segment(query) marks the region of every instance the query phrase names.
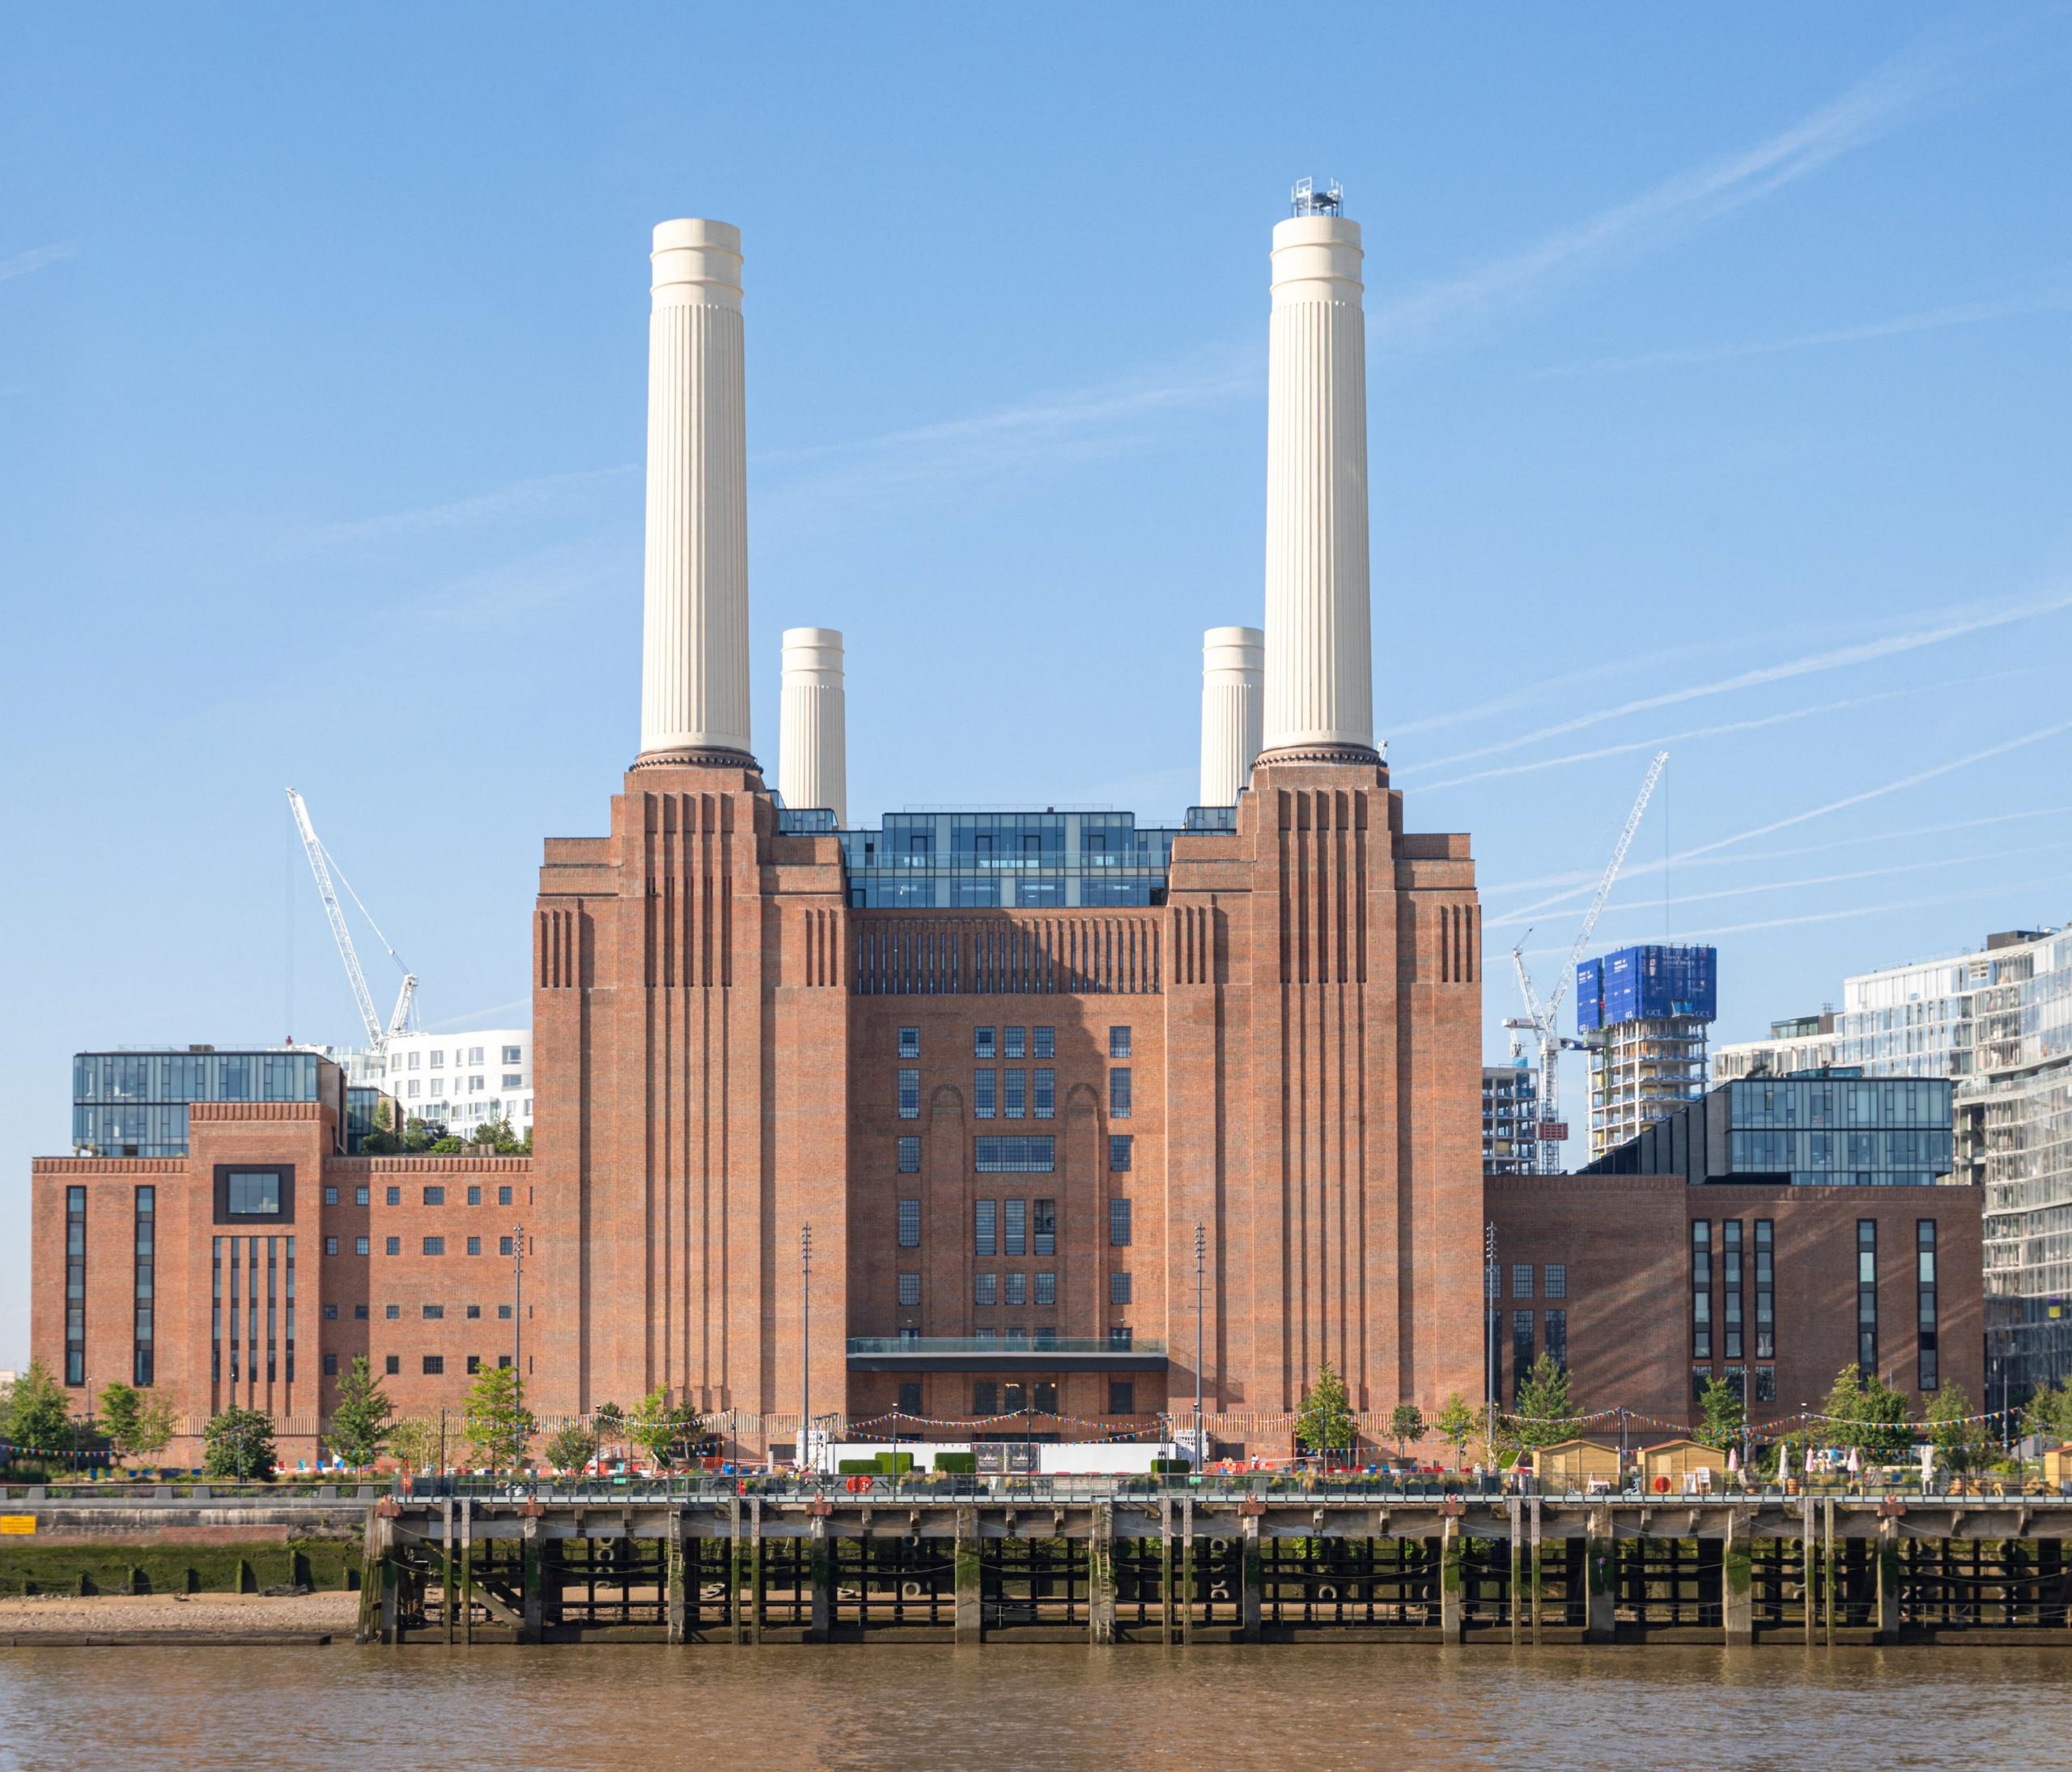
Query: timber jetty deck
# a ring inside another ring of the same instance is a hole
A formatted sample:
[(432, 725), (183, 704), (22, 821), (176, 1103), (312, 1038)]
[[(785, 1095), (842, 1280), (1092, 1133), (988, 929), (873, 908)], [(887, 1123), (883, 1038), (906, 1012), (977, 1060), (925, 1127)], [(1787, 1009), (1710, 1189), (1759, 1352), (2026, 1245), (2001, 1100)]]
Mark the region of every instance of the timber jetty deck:
[(963, 1645), (1070, 1640), (1101, 1644), (1381, 1641), (1500, 1644), (1696, 1642), (1804, 1647), (1913, 1642), (2072, 1646), (2072, 1498), (1931, 1494), (1518, 1495), (1135, 1478), (860, 1480), (861, 1489), (766, 1480), (518, 1486), (448, 1478), (411, 1494), (350, 1486), (297, 1495), (38, 1493), (0, 1506), (36, 1515), (41, 1544), (318, 1532), (358, 1538), (359, 1640), (372, 1643), (554, 1643), (614, 1639), (686, 1644), (925, 1641)]

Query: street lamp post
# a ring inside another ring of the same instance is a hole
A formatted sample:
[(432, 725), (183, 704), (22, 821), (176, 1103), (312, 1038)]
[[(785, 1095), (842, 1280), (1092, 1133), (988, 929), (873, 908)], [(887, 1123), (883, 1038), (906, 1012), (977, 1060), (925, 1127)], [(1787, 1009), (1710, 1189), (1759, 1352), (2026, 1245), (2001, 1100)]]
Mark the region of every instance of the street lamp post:
[(809, 1222), (802, 1225), (800, 1238), (801, 1278), (801, 1413), (796, 1465), (803, 1472), (807, 1463), (810, 1417), (810, 1286), (812, 1268), (812, 1234)]
[(1194, 1455), (1198, 1465), (1206, 1463), (1203, 1431), (1204, 1387), (1204, 1324), (1205, 1269), (1205, 1226), (1199, 1222), (1194, 1230), (1195, 1330), (1194, 1419)]
[(520, 1222), (513, 1226), (512, 1239), (514, 1292), (513, 1320), (514, 1425), (522, 1418), (524, 1379), (523, 1338), (524, 1308), (523, 1299), (523, 1279), (524, 1244), (524, 1227)]
[(1492, 1464), (1495, 1457), (1494, 1439), (1497, 1387), (1497, 1365), (1500, 1357), (1499, 1329), (1501, 1318), (1497, 1305), (1500, 1295), (1496, 1231), (1493, 1222), (1485, 1222), (1484, 1279), (1485, 1297), (1485, 1451)]

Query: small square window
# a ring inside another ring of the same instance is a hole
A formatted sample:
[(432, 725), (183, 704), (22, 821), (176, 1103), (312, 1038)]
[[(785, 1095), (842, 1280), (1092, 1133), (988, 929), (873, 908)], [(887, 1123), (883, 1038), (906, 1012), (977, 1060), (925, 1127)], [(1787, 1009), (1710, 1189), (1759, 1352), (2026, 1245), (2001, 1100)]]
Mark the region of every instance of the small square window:
[(370, 1315), (370, 1307), (366, 1303), (355, 1303), (354, 1309), (355, 1320), (363, 1321), (368, 1320)]
[(385, 1254), (391, 1256), (401, 1255), (401, 1238), (397, 1236), (389, 1236), (385, 1239)]
[(974, 1029), (974, 1056), (975, 1059), (989, 1060), (996, 1057), (996, 1030), (989, 1026)]
[(429, 1320), (442, 1320), (444, 1317), (444, 1305), (427, 1303), (421, 1307), (422, 1319)]
[(427, 1205), (439, 1205), (444, 1204), (444, 1187), (427, 1185), (422, 1190), (423, 1204)]
[(339, 1240), (337, 1237), (326, 1235), (323, 1240), (323, 1253), (327, 1256), (335, 1256), (338, 1254), (339, 1246)]
[(509, 1319), (512, 1315), (512, 1307), (507, 1302), (498, 1306), (498, 1316), (499, 1319)]
[(1021, 1306), (1027, 1304), (1027, 1274), (1021, 1272), (1012, 1272), (1004, 1276), (1004, 1302), (1009, 1306)]
[(479, 1256), (482, 1252), (482, 1240), (479, 1236), (471, 1235), (465, 1239), (466, 1253), (469, 1256)]
[(498, 1190), (498, 1203), (501, 1205), (508, 1205), (512, 1204), (512, 1188), (507, 1185), (499, 1187)]
[(444, 1236), (427, 1236), (422, 1239), (422, 1253), (427, 1256), (444, 1256)]
[(469, 1185), (466, 1192), (467, 1203), (470, 1205), (478, 1205), (481, 1204), (482, 1191), (479, 1185)]
[(513, 1239), (510, 1235), (505, 1235), (499, 1238), (499, 1255), (508, 1257), (513, 1254)]
[(508, 1369), (512, 1364), (512, 1356), (507, 1353), (498, 1355), (497, 1366), (499, 1370)]
[(516, 1046), (506, 1046), (502, 1048), (502, 1062), (507, 1064), (521, 1063), (522, 1060), (522, 1049)]
[(390, 1303), (384, 1307), (384, 1319), (389, 1320), (399, 1320), (401, 1314), (400, 1304)]
[(998, 1275), (990, 1273), (980, 1273), (974, 1275), (974, 1304), (981, 1307), (991, 1307), (997, 1303)]
[(400, 1357), (393, 1353), (385, 1356), (384, 1371), (387, 1375), (398, 1375), (400, 1372)]
[(370, 1254), (370, 1239), (366, 1236), (359, 1236), (355, 1239), (356, 1256), (365, 1257)]
[(444, 1373), (444, 1357), (440, 1355), (429, 1354), (422, 1356), (422, 1373), (427, 1375), (439, 1375)]
[(336, 1186), (327, 1185), (323, 1188), (323, 1204), (327, 1206), (336, 1206), (339, 1201), (338, 1190)]
[(471, 1353), (466, 1356), (466, 1370), (469, 1376), (479, 1372), (481, 1366), (481, 1356)]
[(364, 1208), (369, 1205), (371, 1191), (369, 1188), (363, 1185), (355, 1187), (354, 1191), (355, 1197), (355, 1205)]
[(385, 1203), (390, 1205), (397, 1205), (401, 1204), (401, 1188), (397, 1186), (390, 1186), (385, 1189)]
[(465, 1315), (468, 1319), (476, 1319), (481, 1317), (481, 1307), (478, 1304), (469, 1304), (465, 1307)]
[(336, 1303), (331, 1302), (323, 1305), (321, 1314), (324, 1320), (338, 1320), (338, 1308)]

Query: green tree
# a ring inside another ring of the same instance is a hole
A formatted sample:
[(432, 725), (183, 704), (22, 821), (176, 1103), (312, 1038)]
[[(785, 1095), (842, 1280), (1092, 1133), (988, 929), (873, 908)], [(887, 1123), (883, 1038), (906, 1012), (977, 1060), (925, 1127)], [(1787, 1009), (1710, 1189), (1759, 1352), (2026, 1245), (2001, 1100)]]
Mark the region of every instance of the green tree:
[(1699, 1396), (1702, 1419), (1696, 1436), (1700, 1442), (1723, 1451), (1739, 1443), (1744, 1437), (1747, 1419), (1743, 1399), (1724, 1379), (1709, 1379)]
[(1883, 1383), (1875, 1373), (1866, 1378), (1853, 1363), (1839, 1372), (1824, 1406), (1824, 1432), (1836, 1444), (1854, 1449), (1871, 1463), (1892, 1463), (1905, 1458), (1916, 1439), (1906, 1396)]
[(1437, 1432), (1454, 1447), (1457, 1465), (1464, 1461), (1467, 1446), (1482, 1426), (1479, 1413), (1472, 1409), (1457, 1391), (1449, 1395), (1441, 1409), (1432, 1425)]
[(598, 1451), (598, 1440), (593, 1430), (578, 1417), (567, 1421), (548, 1438), (544, 1451), (548, 1464), (556, 1469), (568, 1472), (581, 1471)]
[(507, 1117), (489, 1120), (475, 1128), (470, 1136), (470, 1142), (475, 1145), (489, 1147), (499, 1154), (515, 1154), (529, 1148), (519, 1140)]
[(618, 1404), (608, 1400), (597, 1404), (593, 1412), (592, 1423), (601, 1458), (611, 1455), (611, 1448), (615, 1445), (623, 1445), (626, 1429), (626, 1413)]
[(204, 1470), (209, 1477), (243, 1481), (268, 1481), (274, 1476), (277, 1458), (270, 1417), (261, 1410), (232, 1405), (211, 1417), (205, 1426)]
[(1972, 1413), (1970, 1399), (1961, 1383), (1945, 1384), (1929, 1405), (1926, 1415), (1929, 1433), (1941, 1461), (1954, 1475), (1962, 1476), (1990, 1464), (1996, 1451), (1989, 1429), (1985, 1421), (1964, 1419)]
[(1407, 1456), (1408, 1445), (1422, 1438), (1426, 1430), (1426, 1423), (1421, 1410), (1416, 1404), (1406, 1402), (1398, 1404), (1391, 1413), (1389, 1421), (1389, 1431), (1397, 1443), (1399, 1456)]
[(492, 1469), (516, 1468), (522, 1463), (529, 1442), (537, 1430), (537, 1420), (524, 1404), (519, 1376), (515, 1367), (485, 1366), (479, 1370), (469, 1390), (464, 1418), (464, 1432), (479, 1462)]
[(447, 1436), (441, 1421), (437, 1418), (410, 1417), (394, 1421), (387, 1431), (388, 1450), (398, 1463), (412, 1471), (421, 1472), (440, 1468), (447, 1447)]
[(355, 1355), (340, 1379), (328, 1441), (333, 1452), (356, 1469), (372, 1465), (386, 1446), (395, 1410), (365, 1355)]
[(664, 1468), (690, 1455), (702, 1436), (700, 1417), (686, 1404), (669, 1403), (665, 1390), (658, 1389), (648, 1395), (626, 1420), (624, 1431), (632, 1443), (640, 1447), (656, 1467)]
[(1356, 1444), (1357, 1429), (1344, 1384), (1328, 1358), (1321, 1363), (1315, 1382), (1304, 1393), (1295, 1423), (1298, 1440), (1306, 1451), (1322, 1455), (1338, 1451), (1350, 1456)]
[(356, 1154), (364, 1155), (396, 1154), (402, 1153), (405, 1148), (401, 1138), (393, 1130), (378, 1128), (362, 1136)]
[(117, 1382), (104, 1387), (100, 1398), (100, 1426), (119, 1460), (149, 1459), (163, 1451), (171, 1438), (174, 1417), (171, 1404), (148, 1387), (140, 1388)]
[(67, 1394), (40, 1362), (32, 1360), (12, 1387), (5, 1427), (6, 1438), (19, 1449), (38, 1451), (62, 1452), (73, 1449), (74, 1431)]
[(1565, 1367), (1543, 1352), (1520, 1382), (1515, 1411), (1511, 1418), (1513, 1430), (1520, 1446), (1529, 1450), (1572, 1438), (1577, 1419), (1571, 1397), (1569, 1376)]
[(449, 1135), (437, 1139), (426, 1146), (426, 1154), (444, 1155), (456, 1154), (464, 1152), (467, 1147), (461, 1139)]
[(2023, 1418), (2024, 1434), (2059, 1439), (2072, 1438), (2072, 1377), (2055, 1384), (2046, 1384), (2035, 1392), (2024, 1408)]

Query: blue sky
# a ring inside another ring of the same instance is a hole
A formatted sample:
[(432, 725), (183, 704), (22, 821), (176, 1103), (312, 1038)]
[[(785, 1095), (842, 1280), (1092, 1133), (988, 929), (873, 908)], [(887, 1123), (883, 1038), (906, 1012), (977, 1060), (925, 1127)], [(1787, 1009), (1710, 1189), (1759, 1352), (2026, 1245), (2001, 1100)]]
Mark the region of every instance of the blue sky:
[(757, 743), (773, 768), (778, 631), (826, 623), (849, 636), (851, 810), (970, 802), (1107, 803), (1169, 818), (1191, 796), (1201, 628), (1260, 618), (1267, 236), (1297, 176), (1340, 178), (1368, 244), (1377, 714), (1415, 827), (1471, 831), (1488, 912), (1490, 1051), (1514, 1005), (1505, 950), (1522, 933), (1548, 984), (1654, 747), (1672, 757), (1599, 944), (1675, 936), (1719, 942), (1724, 1039), (1837, 996), (1841, 975), (2067, 915), (2072, 840), (2072, 451), (2071, 17), (2063, 7), (1401, 8), (1000, 8), (104, 10), (15, 13), (0, 79), (0, 672), (10, 999), (0, 1032), (0, 1365), (26, 1353), (28, 1158), (66, 1148), (70, 1052), (102, 1043), (346, 1039), (355, 1024), (281, 794), (290, 783), (422, 983), (428, 1025), (523, 1015), (529, 903), (542, 836), (595, 833), (636, 742), (647, 234), (665, 216), (718, 215), (746, 236)]

